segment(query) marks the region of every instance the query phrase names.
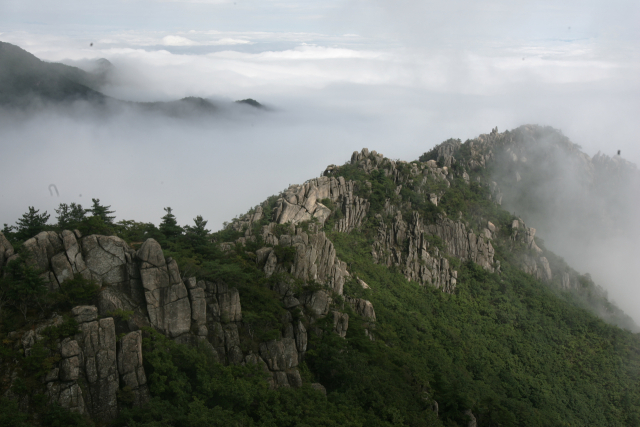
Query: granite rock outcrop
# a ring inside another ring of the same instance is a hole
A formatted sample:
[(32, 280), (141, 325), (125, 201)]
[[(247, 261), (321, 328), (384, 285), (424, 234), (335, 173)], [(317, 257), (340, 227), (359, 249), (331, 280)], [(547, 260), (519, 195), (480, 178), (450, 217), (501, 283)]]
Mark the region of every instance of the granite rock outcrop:
[[(49, 404), (55, 403), (72, 411), (106, 421), (114, 419), (122, 407), (118, 400), (118, 393), (125, 388), (133, 395), (133, 405), (142, 405), (150, 399), (143, 363), (141, 336), (140, 330), (125, 334), (119, 341), (116, 336), (115, 323), (112, 317), (99, 318), (97, 306), (79, 306), (73, 308), (72, 312), (78, 325), (79, 332), (73, 336), (58, 340), (47, 348), (57, 349), (48, 351), (50, 360), (54, 361), (51, 370), (39, 380), (44, 384), (46, 398)], [(54, 314), (52, 318), (35, 326), (32, 330), (12, 336), (15, 340), (14, 346), (20, 346), (25, 355), (29, 355), (36, 344), (45, 339), (45, 334), (48, 328), (59, 326), (64, 322), (63, 317)]]

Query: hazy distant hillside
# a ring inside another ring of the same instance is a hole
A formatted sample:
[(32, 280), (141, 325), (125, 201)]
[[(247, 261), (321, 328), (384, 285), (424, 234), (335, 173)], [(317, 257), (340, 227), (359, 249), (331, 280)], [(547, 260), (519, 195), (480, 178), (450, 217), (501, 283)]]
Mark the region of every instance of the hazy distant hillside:
[(44, 62), (19, 47), (0, 41), (0, 104), (25, 105), (37, 98), (49, 101), (83, 100), (100, 101), (106, 97), (97, 91), (100, 83), (100, 78), (74, 67)]
[(108, 109), (100, 109), (102, 114), (112, 111), (118, 111), (124, 107), (130, 107), (142, 112), (162, 113), (169, 116), (182, 118), (219, 113), (222, 109), (244, 111), (244, 107), (264, 108), (262, 104), (252, 99), (247, 99), (233, 103), (214, 102), (207, 99), (196, 97), (187, 97), (179, 100), (167, 102), (135, 102), (123, 101), (108, 97), (100, 92), (108, 80), (109, 73), (113, 72), (113, 66), (106, 58), (91, 62), (91, 72), (59, 63), (51, 63), (43, 61), (17, 46), (8, 43), (0, 42), (0, 106), (15, 107), (37, 106), (40, 102), (55, 103), (74, 101), (88, 101), (92, 106), (109, 107)]

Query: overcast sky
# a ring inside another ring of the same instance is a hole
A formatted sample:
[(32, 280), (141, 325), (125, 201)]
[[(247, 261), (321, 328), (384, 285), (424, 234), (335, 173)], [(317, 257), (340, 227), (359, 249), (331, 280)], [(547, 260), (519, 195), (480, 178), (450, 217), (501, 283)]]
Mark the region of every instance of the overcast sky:
[[(204, 0), (182, 1), (118, 0), (0, 0), (0, 40), (18, 45), (42, 59), (84, 66), (92, 59), (106, 58), (115, 66), (116, 76), (104, 92), (121, 100), (166, 101), (192, 95), (225, 101), (253, 98), (274, 108), (263, 114), (230, 115), (206, 122), (164, 119), (137, 115), (126, 111), (107, 119), (52, 111), (28, 118), (0, 117), (0, 222), (13, 223), (31, 205), (51, 213), (60, 202), (90, 204), (93, 197), (114, 208), (118, 219), (159, 222), (164, 207), (172, 206), (181, 225), (202, 214), (213, 229), (288, 186), (318, 176), (328, 164), (342, 164), (364, 146), (395, 159), (412, 160), (449, 137), (468, 139), (497, 127), (500, 131), (528, 123), (554, 126), (592, 155), (599, 151), (612, 155), (621, 149), (623, 157), (640, 164), (640, 1), (446, 1), (372, 0), (334, 1)], [(60, 195), (50, 195), (49, 184), (56, 184)]]

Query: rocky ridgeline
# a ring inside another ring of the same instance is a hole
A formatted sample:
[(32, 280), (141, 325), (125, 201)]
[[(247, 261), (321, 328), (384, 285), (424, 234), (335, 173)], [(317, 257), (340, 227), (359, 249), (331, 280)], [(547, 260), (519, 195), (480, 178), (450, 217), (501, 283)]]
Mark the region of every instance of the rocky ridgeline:
[[(640, 188), (640, 176), (636, 165), (617, 156), (612, 157), (599, 153), (591, 158), (562, 134), (552, 129), (533, 125), (525, 125), (514, 130), (501, 133), (495, 128), (488, 134), (483, 134), (465, 143), (466, 153), (462, 151), (463, 144), (458, 140), (448, 140), (433, 149), (437, 162), (445, 167), (457, 165), (457, 174), (466, 181), (470, 182), (469, 173), (491, 167), (494, 171), (492, 175), (493, 181), (475, 178), (482, 185), (487, 185), (490, 191), (490, 199), (500, 206), (506, 197), (515, 198), (524, 190), (518, 187), (526, 174), (541, 170), (545, 180), (561, 180), (570, 179), (577, 183), (573, 191), (589, 196), (584, 198), (593, 201), (595, 216), (591, 216), (592, 220), (607, 224), (624, 223), (608, 217), (616, 212), (604, 212), (600, 204), (616, 206), (615, 196), (619, 192), (611, 191), (611, 187), (624, 185), (628, 188)], [(521, 218), (511, 224), (511, 240), (524, 246), (528, 250), (520, 255), (520, 269), (548, 283), (553, 281), (566, 290), (579, 289), (581, 281), (591, 282), (589, 275), (580, 275), (566, 265), (553, 270), (543, 250), (536, 245), (534, 238), (537, 229), (527, 227)], [(491, 225), (482, 232), (488, 236), (495, 235), (495, 226)], [(564, 200), (564, 204), (572, 204), (571, 200)], [(545, 197), (544, 193), (533, 195)]]
[[(371, 182), (356, 183), (331, 175), (340, 168), (330, 164), (325, 171), (322, 177), (308, 181), (302, 185), (291, 185), (278, 199), (269, 224), (262, 227), (261, 236), (267, 246), (256, 251), (257, 260), (268, 276), (278, 272), (287, 272), (300, 279), (307, 281), (313, 280), (327, 284), (337, 295), (342, 295), (342, 285), (349, 274), (344, 264), (336, 258), (333, 245), (321, 230), (325, 221), (333, 212), (319, 200), (329, 199), (344, 216), (335, 222), (335, 231), (349, 232), (362, 224), (370, 205), (367, 200), (353, 194), (358, 184), (371, 188)], [(389, 266), (398, 266), (408, 280), (437, 287), (446, 292), (454, 292), (458, 273), (451, 269), (446, 256), (454, 256), (463, 260), (472, 260), (490, 271), (494, 271), (494, 250), (490, 243), (491, 233), (487, 228), (482, 235), (476, 235), (461, 222), (443, 218), (434, 224), (425, 225), (417, 213), (408, 224), (402, 217), (401, 211), (387, 200), (383, 213), (375, 216), (380, 222), (377, 236), (372, 249), (373, 261)], [(367, 148), (353, 154), (350, 162), (368, 174), (380, 170), (397, 184), (396, 194), (400, 194), (403, 185), (407, 185), (410, 181), (424, 184), (430, 180), (440, 184), (442, 190), (426, 194), (429, 201), (437, 206), (438, 200), (450, 185), (448, 167), (439, 167), (434, 160), (420, 164), (389, 160), (375, 151), (371, 152)], [(244, 231), (245, 237), (222, 245), (230, 251), (236, 243), (242, 243), (256, 238), (251, 235), (254, 224), (263, 219), (263, 204), (235, 221), (228, 226), (238, 231)], [(276, 252), (272, 247), (278, 245), (296, 247), (295, 262), (286, 266), (277, 259)], [(291, 232), (277, 238), (274, 232), (276, 224), (290, 224)], [(438, 236), (444, 244), (444, 253), (429, 243), (428, 235)], [(317, 220), (318, 225), (308, 224), (308, 234), (295, 225), (313, 219)], [(287, 296), (286, 286), (282, 292), (286, 306), (298, 303)], [(326, 314), (326, 308), (318, 310), (317, 301), (329, 301), (325, 298), (315, 299), (316, 312)], [(451, 153), (452, 149), (445, 149), (444, 153)], [(406, 202), (405, 207), (411, 208), (410, 202)]]
[[(429, 284), (450, 293), (456, 289), (457, 272), (452, 269), (446, 256), (453, 256), (463, 260), (470, 260), (490, 271), (494, 271), (494, 250), (490, 242), (492, 235), (488, 229), (481, 235), (477, 235), (466, 227), (464, 223), (441, 217), (434, 223), (425, 225), (417, 212), (413, 213), (411, 220), (407, 222), (403, 219), (401, 211), (387, 200), (382, 214), (375, 215), (380, 224), (372, 250), (374, 261), (381, 264), (399, 267), (408, 280), (412, 280), (424, 285)], [(448, 169), (455, 160), (452, 155), (461, 143), (455, 141), (443, 144), (439, 149), (445, 164), (442, 168), (433, 160), (421, 163), (394, 162), (366, 149), (352, 155), (351, 163), (368, 173), (380, 169), (398, 185), (396, 194), (400, 194), (403, 185), (411, 181), (424, 184), (428, 181), (445, 184), (446, 189), (450, 186), (450, 174)], [(430, 236), (438, 236), (444, 247), (444, 253), (428, 241)], [(438, 201), (445, 189), (440, 192), (426, 194), (429, 201), (437, 206)], [(405, 202), (409, 209), (411, 202)], [(419, 187), (416, 192), (422, 192)], [(402, 171), (398, 166), (403, 166)]]
[[(340, 168), (332, 164), (325, 171), (323, 177), (311, 180), (302, 185), (292, 185), (279, 197), (270, 224), (262, 227), (262, 239), (270, 246), (280, 245), (296, 247), (296, 259), (293, 265), (286, 267), (279, 262), (272, 247), (264, 247), (258, 251), (257, 257), (267, 275), (280, 271), (285, 271), (302, 280), (315, 280), (327, 284), (340, 295), (342, 291), (341, 285), (349, 274), (335, 255), (332, 244), (320, 230), (332, 211), (318, 200), (328, 199), (344, 213), (344, 218), (336, 222), (335, 230), (348, 233), (362, 224), (369, 207), (368, 200), (353, 195), (357, 185), (371, 186), (370, 182), (358, 183), (331, 176)], [(399, 267), (406, 278), (424, 285), (430, 285), (452, 293), (457, 285), (457, 272), (452, 269), (447, 258), (452, 256), (464, 261), (471, 260), (489, 271), (500, 271), (499, 263), (494, 260), (495, 251), (491, 243), (498, 236), (496, 226), (490, 222), (478, 232), (474, 232), (466, 223), (440, 215), (437, 220), (426, 225), (415, 211), (410, 221), (404, 221), (400, 208), (411, 209), (410, 201), (402, 201), (398, 207), (387, 201), (382, 213), (375, 215), (380, 224), (372, 249), (374, 261), (383, 265)], [(403, 185), (414, 184), (415, 191), (425, 194), (430, 202), (436, 205), (453, 178), (451, 167), (462, 162), (456, 157), (463, 144), (458, 140), (449, 140), (435, 148), (438, 160), (411, 163), (390, 160), (378, 153), (367, 149), (352, 154), (351, 163), (367, 173), (381, 171), (397, 185), (395, 194), (400, 195)], [(511, 240), (528, 250), (520, 255), (520, 269), (542, 280), (550, 283), (554, 276), (547, 258), (536, 244), (534, 238), (536, 229), (527, 227), (520, 218), (511, 225)], [(498, 156), (493, 152), (503, 147), (508, 153), (513, 137), (498, 133), (496, 128), (490, 134), (481, 136), (470, 144), (471, 157), (457, 172), (468, 183), (470, 178), (467, 172), (487, 167)], [(252, 238), (251, 231), (254, 223), (263, 219), (263, 206), (258, 207), (229, 226), (239, 231), (245, 230), (245, 236), (235, 243), (240, 243)], [(578, 277), (572, 270), (556, 272), (562, 279), (562, 286), (568, 288), (577, 287)], [(497, 182), (489, 182), (490, 198), (499, 206), (504, 195)], [(277, 238), (274, 233), (275, 224), (291, 224), (292, 232)], [(312, 225), (309, 234), (294, 225), (316, 218), (319, 226)], [(424, 193), (423, 185), (434, 182), (441, 190)], [(442, 251), (435, 246), (430, 236), (436, 236), (442, 242)], [(521, 156), (518, 161), (527, 161)]]
[(289, 223), (294, 225), (315, 218), (322, 225), (332, 211), (320, 202), (327, 199), (336, 204), (344, 216), (335, 225), (337, 231), (348, 232), (360, 225), (365, 217), (369, 208), (369, 202), (353, 194), (355, 183), (351, 181), (347, 181), (342, 177), (337, 178), (324, 176), (306, 182), (302, 185), (293, 185), (288, 188), (277, 201), (273, 221), (279, 224)]
[[(240, 337), (244, 327), (239, 291), (225, 284), (181, 277), (176, 261), (163, 255), (162, 248), (154, 239), (147, 239), (136, 252), (118, 237), (93, 235), (82, 237), (78, 231), (42, 232), (22, 245), (33, 255), (30, 261), (40, 270), (51, 291), (58, 289), (61, 283), (78, 275), (93, 280), (101, 286), (97, 306), (76, 307), (72, 310), (82, 330), (76, 337), (62, 341), (59, 346), (60, 360), (44, 380), (49, 400), (72, 410), (107, 420), (114, 418), (118, 412), (117, 393), (127, 387), (133, 394), (133, 403), (142, 404), (149, 399), (142, 359), (142, 327), (151, 327), (180, 343), (188, 344), (205, 343), (222, 364), (259, 363), (270, 376), (269, 382), (273, 387), (300, 386), (302, 382), (297, 366), (307, 350), (308, 334), (306, 325), (311, 327), (318, 318), (329, 316), (333, 319), (335, 332), (344, 337), (348, 328), (349, 315), (336, 309), (333, 299), (337, 295), (342, 295), (345, 278), (349, 276), (345, 263), (338, 260), (332, 243), (312, 223), (307, 233), (299, 227), (291, 226), (291, 234), (277, 237), (264, 227), (265, 237), (277, 245), (296, 248), (296, 256), (290, 268), (277, 258), (273, 247), (266, 247), (258, 251), (256, 260), (268, 276), (286, 271), (275, 287), (288, 311), (283, 318), (281, 339), (257, 343), (258, 354), (242, 350)], [(57, 316), (19, 337), (19, 332), (12, 333), (27, 354), (45, 327), (60, 323), (62, 318)], [(373, 324), (376, 315), (370, 302), (353, 298), (348, 301), (354, 311)], [(7, 239), (0, 232), (0, 259), (3, 266), (17, 257)], [(293, 278), (324, 287), (295, 296), (293, 290)], [(127, 320), (115, 321), (111, 314), (117, 310), (134, 312)], [(258, 220), (261, 211), (257, 210), (253, 220)], [(116, 340), (116, 332), (123, 337)]]

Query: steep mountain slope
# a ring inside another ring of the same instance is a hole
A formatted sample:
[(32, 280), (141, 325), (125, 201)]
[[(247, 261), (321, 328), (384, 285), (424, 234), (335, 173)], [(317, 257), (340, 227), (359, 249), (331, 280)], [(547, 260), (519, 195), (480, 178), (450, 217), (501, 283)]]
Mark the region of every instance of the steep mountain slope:
[[(458, 174), (469, 176), (491, 190), (491, 197), (508, 211), (515, 212), (535, 227), (536, 236), (544, 237), (546, 246), (554, 249), (576, 268), (593, 273), (609, 287), (618, 283), (618, 296), (624, 287), (630, 289), (636, 286), (637, 280), (629, 267), (634, 261), (639, 234), (635, 228), (630, 226), (640, 214), (640, 206), (635, 195), (640, 194), (640, 172), (636, 166), (617, 155), (612, 158), (600, 153), (591, 158), (559, 131), (549, 127), (527, 125), (500, 134), (496, 130), (463, 143), (458, 140), (449, 140), (422, 156), (421, 160), (435, 159)], [(555, 286), (579, 291), (585, 280), (591, 283), (591, 275), (581, 276), (557, 263), (557, 256), (549, 257), (553, 272), (548, 278)], [(606, 319), (609, 315), (603, 307), (597, 304), (592, 308)], [(625, 327), (637, 332), (637, 326), (624, 322)], [(600, 287), (587, 287), (598, 293), (604, 295)], [(529, 270), (535, 270), (532, 259), (525, 259), (530, 265)]]
[(8, 43), (0, 42), (0, 104), (27, 105), (36, 98), (52, 101), (81, 100), (101, 101), (106, 97), (97, 91), (99, 84), (99, 77), (85, 72), (77, 68), (59, 64), (46, 63), (40, 60), (33, 55), (14, 45)]
[[(180, 228), (128, 222), (110, 225), (96, 216), (81, 221), (78, 231), (48, 230), (22, 243), (18, 255), (6, 236), (0, 235), (1, 288), (6, 296), (2, 317), (2, 394), (18, 402), (23, 412), (39, 414), (32, 422), (69, 416), (67, 424), (83, 425), (82, 413), (97, 423), (120, 425), (247, 425), (576, 426), (640, 426), (640, 341), (637, 335), (601, 320), (593, 312), (629, 329), (636, 326), (590, 281), (543, 247), (534, 230), (500, 206), (500, 191), (485, 167), (470, 167), (477, 161), (472, 144), (448, 140), (418, 162), (394, 161), (364, 149), (343, 166), (330, 165), (322, 176), (292, 187), (260, 204), (219, 232), (207, 235), (203, 227)], [(72, 411), (53, 414), (38, 402), (54, 403)], [(110, 236), (91, 234), (97, 230), (114, 234)]]

